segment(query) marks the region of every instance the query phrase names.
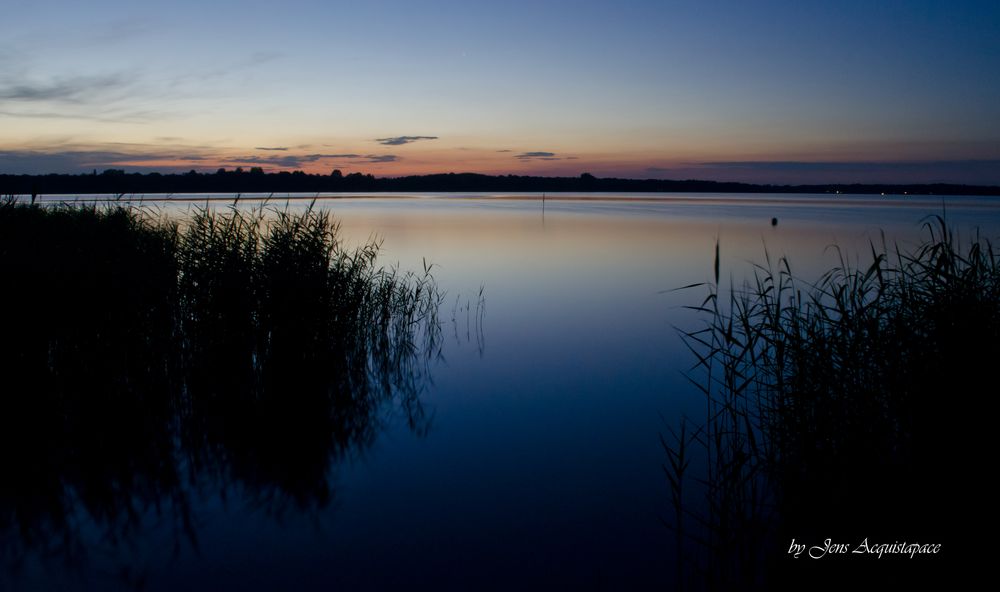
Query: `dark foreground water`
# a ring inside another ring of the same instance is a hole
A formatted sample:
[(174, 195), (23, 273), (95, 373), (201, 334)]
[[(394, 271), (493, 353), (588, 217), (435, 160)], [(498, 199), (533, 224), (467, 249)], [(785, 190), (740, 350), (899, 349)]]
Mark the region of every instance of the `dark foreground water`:
[[(303, 457), (238, 459), (240, 471), (210, 470), (180, 460), (180, 482), (161, 495), (144, 486), (94, 501), (78, 490), (65, 513), (65, 528), (18, 529), (2, 504), (3, 587), (15, 589), (348, 589), (665, 589), (673, 582), (671, 534), (660, 520), (671, 515), (659, 435), (683, 414), (699, 417), (700, 400), (683, 375), (693, 362), (674, 327), (697, 327), (698, 315), (681, 307), (701, 302), (704, 290), (669, 291), (711, 278), (715, 243), (721, 244), (723, 278), (745, 279), (753, 263), (788, 255), (793, 272), (809, 280), (838, 262), (837, 244), (851, 261), (864, 262), (869, 240), (914, 244), (923, 236), (920, 221), (943, 210), (952, 227), (968, 237), (976, 227), (991, 240), (1000, 236), (1000, 205), (994, 199), (848, 196), (579, 196), (541, 201), (535, 196), (417, 196), (321, 199), (316, 206), (332, 210), (341, 221), (342, 240), (356, 245), (378, 236), (383, 242), (381, 262), (419, 271), (427, 261), (446, 296), (440, 312), (444, 342), (441, 355), (418, 386), (421, 416), (391, 400), (364, 418), (365, 437), (341, 437), (320, 486), (304, 487), (268, 478), (277, 463), (294, 474)], [(192, 202), (146, 202), (172, 215), (183, 215)], [(199, 197), (194, 203), (226, 208), (226, 202)], [(125, 516), (113, 509), (141, 497)], [(62, 540), (37, 540), (38, 533), (61, 533)], [(244, 198), (239, 207), (260, 206)]]

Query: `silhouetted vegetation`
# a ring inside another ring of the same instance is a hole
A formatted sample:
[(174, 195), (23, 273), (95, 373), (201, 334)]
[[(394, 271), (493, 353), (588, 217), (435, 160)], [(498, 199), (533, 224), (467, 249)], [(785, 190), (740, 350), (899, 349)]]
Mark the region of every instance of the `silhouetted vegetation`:
[(370, 445), (389, 413), (402, 413), (413, 430), (424, 431), (428, 423), (418, 397), (431, 359), (438, 354), (440, 331), (437, 312), (441, 297), (427, 269), (416, 275), (376, 267), (377, 242), (351, 250), (339, 243), (336, 224), (328, 214), (309, 209), (299, 215), (283, 211), (200, 210), (177, 222), (134, 207), (42, 207), (6, 201), (0, 205), (0, 274), (6, 286), (0, 352), (0, 462), (5, 470), (0, 494), (0, 556), (14, 567), (27, 556), (72, 558), (85, 552), (80, 529), (98, 527), (100, 540), (114, 544), (131, 539), (151, 516), (172, 521), (178, 542), (186, 537), (196, 544), (189, 497), (192, 487), (233, 488), (272, 513), (325, 507), (335, 497), (330, 480), (335, 461)]
[[(940, 218), (926, 225), (928, 239), (912, 252), (884, 244), (871, 246), (871, 264), (861, 267), (842, 262), (811, 286), (796, 279), (786, 258), (757, 267), (753, 279), (723, 295), (719, 289), (719, 258), (716, 252), (715, 280), (705, 300), (695, 309), (708, 316), (705, 328), (683, 334), (697, 360), (691, 379), (706, 397), (706, 421), (697, 425), (683, 424), (665, 444), (676, 513), (671, 522), (681, 540), (687, 571), (680, 581), (696, 588), (727, 589), (799, 584), (813, 588), (842, 587), (869, 576), (896, 582), (942, 579), (974, 550), (957, 536), (986, 512), (982, 482), (989, 421), (980, 409), (985, 386), (995, 382), (993, 365), (1000, 355), (1000, 259), (989, 241), (976, 239), (963, 248)], [(855, 547), (866, 538), (872, 543), (941, 543), (942, 556), (878, 559), (858, 554), (821, 560), (795, 559), (787, 552), (792, 540), (814, 546), (828, 539)]]
[(574, 177), (550, 177), (507, 175), (494, 176), (470, 173), (453, 173), (398, 177), (376, 177), (356, 172), (344, 175), (338, 169), (328, 175), (308, 174), (301, 171), (266, 173), (254, 166), (250, 171), (221, 169), (214, 173), (189, 172), (176, 174), (128, 173), (119, 169), (110, 169), (98, 174), (0, 175), (0, 195), (105, 194), (139, 195), (157, 193), (257, 193), (302, 192), (308, 193), (347, 192), (672, 192), (868, 194), (1000, 195), (1000, 187), (951, 184), (839, 184), (781, 185), (685, 180), (599, 178), (587, 173)]

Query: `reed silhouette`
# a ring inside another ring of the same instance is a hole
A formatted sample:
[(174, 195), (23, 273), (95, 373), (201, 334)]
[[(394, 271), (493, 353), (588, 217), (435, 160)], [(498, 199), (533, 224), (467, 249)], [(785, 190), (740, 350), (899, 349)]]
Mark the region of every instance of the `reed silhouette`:
[[(982, 479), (990, 420), (975, 409), (985, 386), (993, 381), (991, 364), (1000, 354), (1000, 259), (989, 241), (977, 237), (963, 247), (940, 216), (925, 223), (927, 240), (914, 250), (871, 244), (871, 264), (857, 267), (841, 252), (841, 264), (812, 285), (796, 279), (786, 258), (757, 267), (753, 279), (723, 295), (719, 287), (719, 258), (717, 245), (715, 278), (704, 301), (693, 308), (708, 318), (705, 327), (682, 333), (697, 361), (690, 377), (706, 398), (705, 420), (693, 425), (685, 422), (664, 441), (675, 513), (669, 524), (677, 534), (684, 572), (677, 583), (695, 588), (719, 589), (785, 586), (839, 587), (871, 577), (890, 582), (947, 582), (976, 551), (960, 538), (987, 508)], [(813, 546), (827, 539), (857, 547), (863, 540), (890, 544), (899, 541), (942, 544), (944, 555), (908, 560), (877, 560), (852, 553), (845, 561), (794, 559), (787, 552), (792, 538)]]
[(188, 219), (173, 220), (134, 206), (42, 207), (8, 200), (0, 205), (0, 274), (7, 288), (0, 346), (0, 458), (5, 474), (0, 496), (0, 557), (15, 571), (30, 555), (74, 561), (87, 553), (81, 524), (97, 526), (101, 540), (116, 544), (133, 540), (150, 514), (171, 520), (177, 546), (185, 539), (198, 545), (189, 496), (194, 487), (235, 488), (271, 513), (326, 507), (335, 496), (331, 474), (338, 460), (372, 444), (390, 411), (403, 411), (411, 428), (422, 433), (430, 423), (418, 397), (440, 345), (439, 292), (428, 268), (417, 274), (377, 267), (377, 242), (352, 250), (339, 243), (337, 223), (327, 214), (310, 208), (297, 214), (286, 211), (197, 210)]

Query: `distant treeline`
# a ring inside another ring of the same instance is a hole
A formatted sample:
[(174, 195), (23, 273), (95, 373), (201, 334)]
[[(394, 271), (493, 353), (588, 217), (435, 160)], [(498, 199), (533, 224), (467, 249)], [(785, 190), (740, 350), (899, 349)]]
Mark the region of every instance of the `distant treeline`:
[(504, 175), (495, 176), (470, 173), (453, 173), (416, 176), (377, 178), (370, 174), (354, 173), (345, 175), (336, 169), (330, 175), (308, 174), (301, 171), (269, 173), (255, 167), (251, 169), (219, 170), (214, 173), (187, 172), (174, 174), (148, 173), (128, 173), (117, 168), (89, 174), (0, 175), (0, 195), (95, 194), (206, 193), (373, 192), (672, 192), (874, 194), (1000, 195), (1000, 186), (980, 186), (953, 184), (848, 184), (780, 185), (688, 180), (599, 178), (587, 173), (574, 177), (551, 177)]

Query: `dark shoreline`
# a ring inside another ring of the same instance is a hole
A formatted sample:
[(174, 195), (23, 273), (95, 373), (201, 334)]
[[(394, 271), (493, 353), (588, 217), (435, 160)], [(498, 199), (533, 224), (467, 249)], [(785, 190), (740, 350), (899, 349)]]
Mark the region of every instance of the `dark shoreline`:
[(329, 175), (307, 174), (300, 171), (271, 173), (254, 170), (219, 171), (214, 173), (191, 172), (172, 174), (148, 173), (128, 173), (112, 168), (100, 173), (72, 175), (68, 174), (24, 175), (0, 174), (0, 195), (105, 194), (123, 195), (177, 193), (318, 193), (367, 192), (377, 193), (420, 192), (529, 192), (724, 193), (826, 194), (1000, 196), (1000, 186), (948, 184), (834, 184), (794, 185), (757, 184), (695, 180), (675, 180), (600, 178), (587, 174), (577, 177), (495, 176), (467, 173), (455, 173), (382, 178), (356, 173), (341, 175), (338, 170)]

